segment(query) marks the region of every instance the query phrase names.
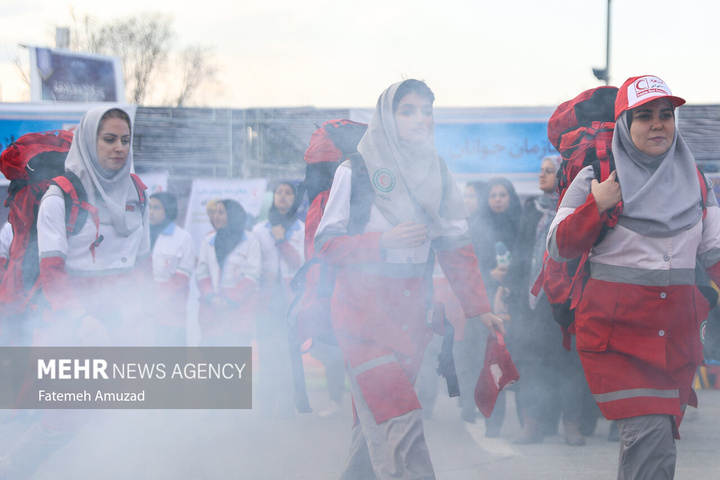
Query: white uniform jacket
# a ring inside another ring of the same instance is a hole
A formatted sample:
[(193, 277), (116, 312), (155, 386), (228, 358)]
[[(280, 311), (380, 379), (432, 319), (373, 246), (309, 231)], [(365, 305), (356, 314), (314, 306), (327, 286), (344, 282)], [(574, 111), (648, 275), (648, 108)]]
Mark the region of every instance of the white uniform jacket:
[(258, 283), (262, 272), (262, 260), (260, 244), (255, 235), (246, 231), (244, 239), (236, 245), (232, 252), (228, 255), (222, 270), (218, 262), (214, 245), (216, 233), (209, 234), (203, 241), (200, 248), (197, 267), (195, 272), (197, 282), (200, 283), (210, 278), (213, 293), (219, 293), (226, 289), (233, 289), (244, 280), (250, 280), (256, 284)]
[[(282, 278), (287, 280), (292, 279), (304, 261), (304, 237), (305, 225), (299, 218), (286, 233), (284, 242), (277, 243), (271, 231), (272, 226), (269, 221), (257, 225), (253, 228), (253, 232), (260, 243), (262, 254), (264, 274), (276, 275), (280, 274)], [(289, 247), (294, 251), (294, 265), (291, 265), (282, 254), (279, 248), (286, 248)]]
[(191, 235), (185, 230), (178, 226), (174, 223), (170, 223), (158, 236), (155, 243), (152, 254), (154, 278), (156, 282), (169, 282), (173, 276), (177, 274), (183, 275), (189, 279), (195, 268), (195, 249), (194, 242)]
[[(53, 310), (78, 308), (83, 307), (97, 317), (102, 311), (111, 309), (109, 301), (117, 302), (121, 308), (126, 309), (124, 297), (129, 296), (135, 298), (134, 303), (138, 305), (137, 292), (143, 289), (144, 274), (149, 274), (150, 246), (148, 209), (139, 204), (139, 199), (131, 199), (127, 209), (134, 215), (142, 216), (142, 225), (126, 237), (119, 235), (111, 224), (100, 223), (98, 230), (90, 213), (77, 235), (68, 235), (66, 231), (64, 194), (59, 187), (51, 185), (43, 197), (38, 212), (37, 224), (40, 261), (40, 278), (44, 294)], [(143, 275), (137, 275), (129, 275), (142, 270)], [(96, 242), (95, 248), (90, 247)]]

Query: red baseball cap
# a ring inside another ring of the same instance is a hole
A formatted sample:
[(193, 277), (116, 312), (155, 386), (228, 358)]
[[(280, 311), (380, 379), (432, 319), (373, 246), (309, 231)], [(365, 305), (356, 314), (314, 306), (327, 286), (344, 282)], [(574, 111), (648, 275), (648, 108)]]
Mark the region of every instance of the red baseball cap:
[(619, 90), (617, 96), (615, 104), (615, 121), (625, 111), (635, 108), (658, 98), (667, 98), (675, 108), (687, 103), (684, 99), (673, 95), (669, 88), (663, 80), (655, 76), (646, 75), (644, 76), (632, 77), (626, 80)]

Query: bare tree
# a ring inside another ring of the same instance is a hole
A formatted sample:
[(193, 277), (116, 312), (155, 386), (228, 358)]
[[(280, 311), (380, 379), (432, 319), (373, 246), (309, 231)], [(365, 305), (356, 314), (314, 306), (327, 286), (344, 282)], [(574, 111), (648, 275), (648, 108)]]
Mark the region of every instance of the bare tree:
[(148, 14), (128, 18), (100, 25), (91, 17), (85, 17), (83, 24), (87, 29), (84, 33), (85, 44), (92, 52), (118, 56), (122, 63), (124, 71), (126, 87), (133, 102), (138, 104), (142, 104), (146, 96), (150, 80), (154, 72), (162, 67), (168, 56), (174, 34), (171, 30), (172, 20), (167, 16), (160, 14)]
[(24, 84), (26, 84), (29, 89), (30, 85), (30, 74), (26, 65), (23, 64), (19, 57), (15, 56), (17, 57), (13, 57), (13, 62), (16, 68), (16, 70), (21, 79)]
[(178, 58), (178, 67), (181, 72), (182, 79), (180, 92), (175, 99), (175, 105), (179, 107), (184, 106), (197, 90), (201, 84), (211, 84), (215, 82), (217, 70), (212, 53), (209, 49), (199, 46), (189, 46), (182, 51)]
[[(90, 15), (78, 18), (71, 9), (71, 15), (74, 25), (70, 48), (77, 51), (83, 51), (118, 56), (123, 66), (127, 95), (134, 103), (142, 104), (152, 91), (160, 91), (166, 89), (168, 84), (175, 84), (178, 77), (181, 81), (178, 95), (168, 97), (166, 103), (173, 103), (179, 106), (185, 106), (201, 85), (214, 83), (217, 71), (211, 49), (199, 46), (189, 46), (176, 55), (172, 54), (171, 46), (176, 36), (172, 29), (172, 17), (158, 13), (145, 13), (123, 19), (102, 23)], [(160, 81), (166, 74), (174, 79), (168, 83)]]
[(75, 12), (74, 8), (70, 7), (70, 13), (73, 24), (70, 37), (70, 49), (75, 51), (86, 52), (91, 52), (98, 53), (100, 50), (100, 26), (95, 18), (88, 15), (78, 18)]

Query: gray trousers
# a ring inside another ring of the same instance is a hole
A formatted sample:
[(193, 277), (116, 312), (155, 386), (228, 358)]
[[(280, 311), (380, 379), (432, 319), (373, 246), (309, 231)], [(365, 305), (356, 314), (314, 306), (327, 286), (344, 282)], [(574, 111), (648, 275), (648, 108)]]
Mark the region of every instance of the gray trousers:
[(618, 480), (670, 480), (674, 478), (676, 459), (676, 447), (673, 435), (672, 420), (669, 415), (655, 414), (616, 420), (621, 439), (619, 459)]
[(358, 422), (353, 428), (350, 454), (340, 480), (389, 480), (393, 479), (412, 480), (434, 480), (435, 476), (424, 435), (422, 410), (417, 409), (377, 424), (374, 416), (367, 404), (351, 368), (348, 363), (347, 369)]

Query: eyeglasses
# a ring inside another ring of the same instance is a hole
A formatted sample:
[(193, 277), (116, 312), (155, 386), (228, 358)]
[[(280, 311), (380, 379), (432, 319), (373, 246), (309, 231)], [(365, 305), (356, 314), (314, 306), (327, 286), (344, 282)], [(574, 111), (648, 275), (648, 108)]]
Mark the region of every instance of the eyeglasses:
[(542, 174), (554, 175), (556, 174), (556, 170), (554, 168), (550, 167), (542, 169), (541, 169), (539, 173)]

